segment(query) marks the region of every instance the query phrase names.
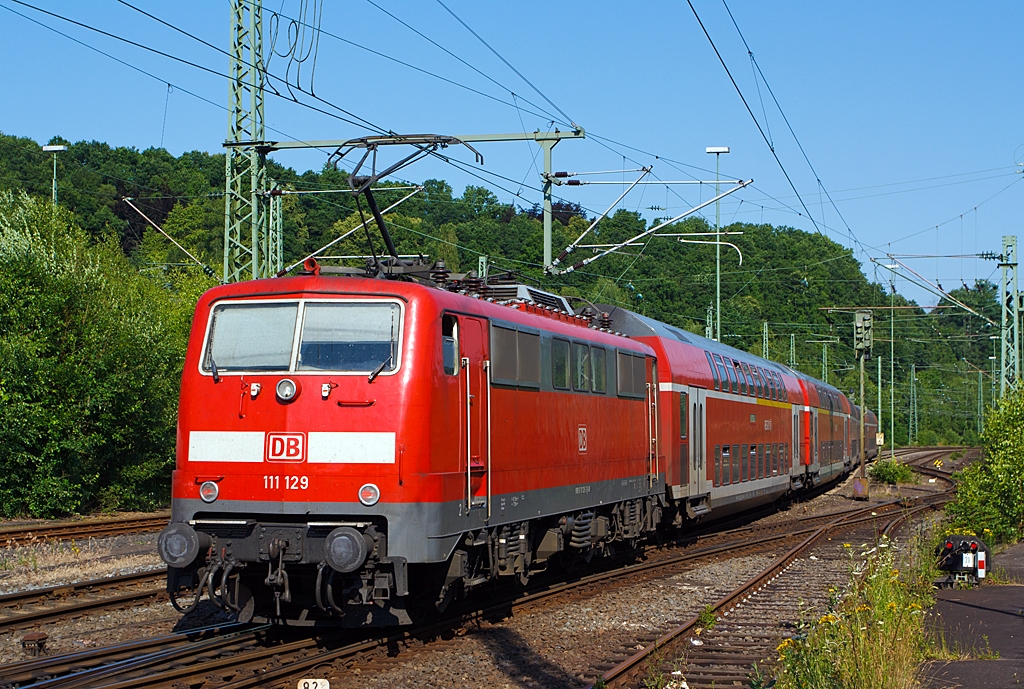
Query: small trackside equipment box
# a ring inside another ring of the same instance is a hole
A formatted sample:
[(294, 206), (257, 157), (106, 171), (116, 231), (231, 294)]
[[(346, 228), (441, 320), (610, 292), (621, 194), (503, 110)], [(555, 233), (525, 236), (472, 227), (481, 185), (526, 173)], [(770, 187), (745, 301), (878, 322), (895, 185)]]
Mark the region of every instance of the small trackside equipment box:
[(974, 536), (952, 535), (947, 537), (937, 546), (938, 569), (947, 574), (934, 582), (940, 587), (952, 587), (959, 583), (975, 585), (985, 578), (991, 565), (989, 550), (981, 540)]

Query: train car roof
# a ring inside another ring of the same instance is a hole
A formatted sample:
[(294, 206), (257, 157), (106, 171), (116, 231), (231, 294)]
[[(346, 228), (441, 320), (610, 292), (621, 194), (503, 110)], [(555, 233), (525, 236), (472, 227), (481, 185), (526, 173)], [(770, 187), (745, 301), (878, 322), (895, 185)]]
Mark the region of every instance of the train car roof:
[(841, 398), (849, 399), (842, 391), (811, 376), (780, 363), (764, 359), (758, 356), (704, 337), (688, 331), (684, 331), (651, 318), (620, 307), (597, 303), (598, 308), (608, 313), (611, 318), (613, 329), (632, 337), (657, 337), (676, 340), (707, 351), (742, 361), (755, 359), (762, 368), (772, 368), (778, 372), (802, 380), (812, 388), (823, 388), (836, 394)]

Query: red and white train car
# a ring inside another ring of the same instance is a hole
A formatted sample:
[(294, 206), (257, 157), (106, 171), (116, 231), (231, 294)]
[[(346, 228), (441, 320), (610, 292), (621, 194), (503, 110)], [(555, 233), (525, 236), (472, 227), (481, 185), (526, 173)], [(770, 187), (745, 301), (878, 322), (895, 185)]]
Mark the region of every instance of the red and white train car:
[(660, 525), (737, 512), (816, 483), (833, 480), (850, 467), (857, 420), (850, 403), (836, 390), (786, 368), (630, 312), (609, 307), (603, 319), (574, 315), (564, 299), (520, 285), (452, 289), (450, 285), (311, 274), (221, 286), (208, 291), (198, 302), (182, 380), (171, 524), (159, 537), (159, 552), (169, 566), (168, 587), (176, 604), (183, 587), (237, 612), (240, 619), (273, 618), (296, 624), (390, 625), (408, 623), (418, 609), (443, 608), (457, 594), (499, 578), (524, 580), (550, 564), (610, 554), (619, 545), (632, 546)]

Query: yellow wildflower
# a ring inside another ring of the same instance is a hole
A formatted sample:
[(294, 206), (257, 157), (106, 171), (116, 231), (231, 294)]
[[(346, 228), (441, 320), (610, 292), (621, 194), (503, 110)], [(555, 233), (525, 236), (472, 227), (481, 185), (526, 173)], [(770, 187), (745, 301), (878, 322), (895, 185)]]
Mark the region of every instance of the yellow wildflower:
[(891, 611), (895, 611), (897, 608), (897, 606), (895, 602), (891, 602), (887, 604), (887, 609)]

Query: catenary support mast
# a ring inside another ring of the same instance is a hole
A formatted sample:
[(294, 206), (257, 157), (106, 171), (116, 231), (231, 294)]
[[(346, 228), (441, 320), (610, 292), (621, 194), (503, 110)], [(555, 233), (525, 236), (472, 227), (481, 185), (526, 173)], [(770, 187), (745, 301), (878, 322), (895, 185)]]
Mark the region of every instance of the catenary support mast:
[(262, 0), (230, 0), (231, 32), (228, 109), (229, 115), (226, 160), (225, 218), (223, 268), (223, 283), (272, 276), (281, 266), (279, 226), (271, 221), (270, 204), (267, 194), (266, 153), (255, 145), (265, 139), (264, 110), (264, 82)]

